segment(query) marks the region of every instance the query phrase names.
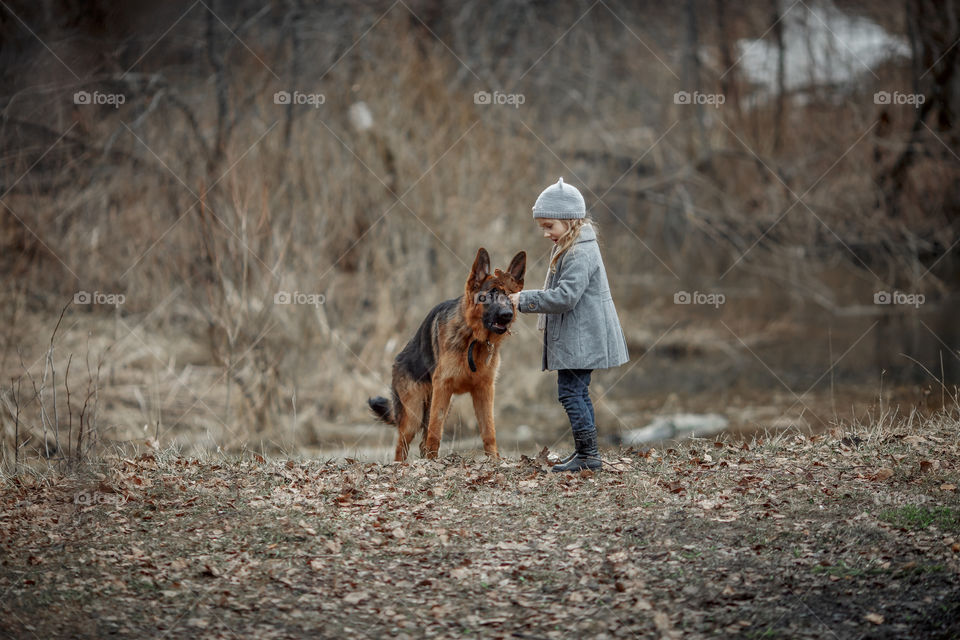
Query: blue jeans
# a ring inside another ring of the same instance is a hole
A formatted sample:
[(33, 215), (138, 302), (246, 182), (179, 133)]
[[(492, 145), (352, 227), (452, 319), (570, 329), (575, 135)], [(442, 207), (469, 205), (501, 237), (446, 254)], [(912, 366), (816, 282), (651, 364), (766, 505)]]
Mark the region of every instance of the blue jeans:
[(589, 388), (591, 369), (563, 369), (558, 371), (558, 398), (566, 411), (573, 431), (587, 431), (595, 429), (594, 409), (589, 396)]

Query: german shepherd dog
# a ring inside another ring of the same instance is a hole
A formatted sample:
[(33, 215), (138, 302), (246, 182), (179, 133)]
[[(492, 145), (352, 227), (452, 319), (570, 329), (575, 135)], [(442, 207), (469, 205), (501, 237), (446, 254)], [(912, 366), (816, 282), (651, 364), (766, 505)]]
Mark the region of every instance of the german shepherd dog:
[(491, 276), (489, 255), (484, 248), (479, 248), (463, 296), (439, 303), (427, 315), (413, 337), (395, 359), (392, 374), (392, 402), (381, 396), (370, 398), (368, 403), (379, 420), (398, 427), (395, 461), (406, 461), (411, 441), (421, 431), (420, 452), (422, 457), (436, 458), (452, 395), (470, 392), (486, 455), (498, 457), (493, 414), (495, 379), (500, 362), (498, 347), (507, 334), (517, 312), (506, 294), (522, 291), (526, 262), (526, 252), (519, 252), (512, 260), (506, 273), (497, 268)]

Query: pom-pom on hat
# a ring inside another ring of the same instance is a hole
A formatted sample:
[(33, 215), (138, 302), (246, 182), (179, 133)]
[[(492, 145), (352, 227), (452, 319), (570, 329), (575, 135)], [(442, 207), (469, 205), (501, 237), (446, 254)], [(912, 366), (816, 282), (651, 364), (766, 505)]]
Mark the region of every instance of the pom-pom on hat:
[(584, 218), (586, 214), (585, 201), (579, 190), (571, 185), (564, 183), (562, 176), (558, 182), (545, 189), (538, 197), (533, 208), (533, 218), (572, 219)]

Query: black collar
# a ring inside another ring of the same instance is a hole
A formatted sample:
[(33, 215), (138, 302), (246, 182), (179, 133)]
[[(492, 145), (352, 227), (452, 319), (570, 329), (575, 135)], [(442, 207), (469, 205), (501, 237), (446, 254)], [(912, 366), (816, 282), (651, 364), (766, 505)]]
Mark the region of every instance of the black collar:
[[(468, 364), (471, 372), (476, 372), (477, 370), (473, 355), (473, 350), (478, 341), (475, 338), (468, 347)], [(487, 363), (489, 363), (493, 353), (493, 346), (489, 340), (486, 340), (486, 345), (488, 348), (488, 354)]]

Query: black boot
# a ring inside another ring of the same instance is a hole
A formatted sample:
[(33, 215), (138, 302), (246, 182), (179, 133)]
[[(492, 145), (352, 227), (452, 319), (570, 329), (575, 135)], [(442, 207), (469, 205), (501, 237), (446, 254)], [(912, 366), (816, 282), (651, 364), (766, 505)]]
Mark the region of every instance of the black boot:
[(596, 427), (592, 429), (573, 432), (576, 450), (574, 454), (564, 463), (558, 464), (552, 467), (552, 472), (579, 471), (586, 469), (597, 470), (602, 467), (602, 462), (599, 458)]

